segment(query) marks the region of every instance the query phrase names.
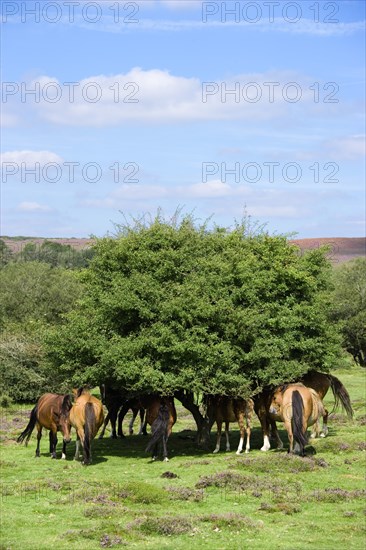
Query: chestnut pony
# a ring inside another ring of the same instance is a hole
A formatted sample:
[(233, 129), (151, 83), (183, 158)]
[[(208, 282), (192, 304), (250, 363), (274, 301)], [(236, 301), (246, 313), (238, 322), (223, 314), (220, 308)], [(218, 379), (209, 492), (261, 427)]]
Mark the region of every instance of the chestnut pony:
[[(331, 388), (335, 401), (333, 411), (341, 404), (350, 419), (352, 418), (353, 412), (349, 395), (346, 389), (339, 379), (333, 375), (311, 370), (302, 377), (299, 382), (310, 388), (314, 389), (318, 394), (322, 401), (330, 388)], [(275, 421), (269, 417), (268, 413), (274, 389), (265, 389), (262, 393), (255, 396), (254, 401), (255, 411), (260, 421), (262, 429), (264, 441), (261, 450), (266, 451), (271, 448), (269, 437), (271, 429), (272, 437), (276, 439), (278, 448), (282, 448), (283, 444), (278, 433)], [(323, 421), (323, 429), (319, 436), (324, 437), (328, 434), (327, 422), (328, 416), (328, 411), (324, 408)]]
[(250, 447), (251, 423), (254, 407), (253, 399), (232, 398), (221, 396), (206, 395), (205, 398), (208, 415), (212, 423), (216, 420), (217, 428), (217, 437), (216, 446), (213, 452), (218, 453), (220, 449), (222, 425), (225, 421), (226, 451), (230, 451), (229, 432), (229, 423), (237, 421), (239, 425), (240, 433), (240, 439), (238, 448), (236, 454), (241, 454), (244, 444), (245, 432), (247, 436), (245, 451), (248, 454)]
[(19, 444), (25, 440), (25, 444), (27, 445), (35, 426), (37, 426), (37, 440), (36, 457), (40, 457), (40, 442), (42, 435), (42, 428), (47, 428), (50, 432), (49, 437), (51, 458), (56, 459), (57, 431), (61, 431), (63, 438), (62, 459), (66, 459), (66, 445), (70, 440), (70, 427), (69, 412), (72, 406), (70, 394), (63, 395), (47, 393), (41, 396), (35, 406), (31, 411), (30, 420), (26, 428), (19, 436), (17, 440)]
[(269, 415), (272, 420), (284, 422), (288, 434), (289, 442), (289, 453), (298, 452), (303, 457), (306, 443), (307, 445), (306, 431), (308, 427), (318, 423), (319, 417), (324, 415), (324, 408), (321, 400), (316, 391), (306, 387), (302, 384), (289, 384), (276, 389), (273, 395), (269, 409)]
[(75, 460), (79, 459), (80, 443), (83, 448), (83, 464), (87, 465), (92, 462), (91, 448), (91, 444), (104, 420), (103, 406), (100, 400), (90, 394), (90, 392), (83, 388), (79, 388), (78, 390), (74, 390), (75, 401), (70, 411), (70, 420), (71, 424), (75, 429), (77, 434)]

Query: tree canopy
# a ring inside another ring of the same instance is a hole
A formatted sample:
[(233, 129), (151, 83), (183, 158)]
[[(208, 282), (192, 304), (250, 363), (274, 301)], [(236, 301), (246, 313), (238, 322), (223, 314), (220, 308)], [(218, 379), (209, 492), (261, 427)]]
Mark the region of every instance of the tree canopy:
[(333, 365), (338, 348), (338, 341), (331, 324), (327, 321), (329, 268), (325, 250), (315, 250), (303, 255), (282, 236), (271, 236), (264, 231), (252, 232), (245, 221), (231, 230), (219, 227), (209, 231), (205, 225), (198, 227), (190, 217), (168, 222), (158, 217), (151, 222), (121, 227), (117, 238), (105, 238), (98, 240), (95, 246), (95, 255), (88, 269), (83, 272), (84, 293), (75, 310), (67, 315), (67, 322), (48, 335), (48, 354), (59, 376), (71, 384), (110, 382), (132, 392), (159, 392), (167, 395), (179, 390), (248, 397), (254, 387), (295, 379), (313, 367), (326, 371)]
[(334, 271), (334, 282), (333, 305), (331, 313), (332, 320), (338, 322), (342, 334), (344, 347), (353, 357), (356, 363), (366, 368), (366, 258), (358, 258), (353, 261), (345, 264)]

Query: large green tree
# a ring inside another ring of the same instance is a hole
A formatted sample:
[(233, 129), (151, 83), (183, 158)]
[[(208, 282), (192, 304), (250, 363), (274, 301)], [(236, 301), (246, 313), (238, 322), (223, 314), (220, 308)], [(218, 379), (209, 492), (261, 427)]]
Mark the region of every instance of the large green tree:
[(334, 271), (334, 281), (333, 304), (331, 314), (331, 318), (338, 322), (342, 335), (344, 348), (352, 355), (356, 363), (366, 368), (366, 258), (358, 258), (350, 262), (345, 263)]
[(117, 238), (105, 238), (97, 241), (95, 257), (83, 277), (85, 291), (77, 309), (68, 316), (68, 322), (49, 336), (49, 354), (57, 371), (72, 384), (111, 382), (133, 393), (156, 392), (178, 395), (199, 420), (198, 408), (194, 405), (193, 395), (205, 393), (248, 396), (256, 388), (297, 378), (312, 368), (327, 370), (333, 364), (337, 341), (332, 327), (327, 320), (329, 268), (324, 251), (315, 250), (303, 255), (282, 236), (271, 236), (262, 231), (254, 235), (243, 221), (231, 231), (217, 227), (209, 232), (205, 226), (197, 227), (189, 217), (180, 221), (166, 222), (158, 217), (149, 224), (121, 227)]

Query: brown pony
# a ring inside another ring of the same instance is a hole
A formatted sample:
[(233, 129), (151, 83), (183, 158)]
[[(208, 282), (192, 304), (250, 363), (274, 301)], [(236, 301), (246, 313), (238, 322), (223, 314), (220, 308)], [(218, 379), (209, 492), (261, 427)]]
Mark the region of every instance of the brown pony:
[(118, 412), (126, 399), (125, 394), (121, 390), (113, 388), (114, 387), (104, 384), (100, 386), (100, 390), (102, 399), (102, 403), (106, 406), (108, 412), (105, 418), (102, 430), (99, 436), (99, 439), (102, 439), (109, 421), (110, 421), (111, 425), (111, 433), (110, 437), (116, 439), (117, 437), (116, 424), (117, 422)]
[(217, 427), (217, 437), (216, 446), (213, 453), (218, 453), (220, 449), (222, 425), (225, 421), (226, 451), (230, 451), (229, 432), (229, 423), (237, 420), (240, 430), (240, 439), (238, 448), (236, 454), (241, 454), (243, 448), (245, 432), (247, 436), (245, 453), (249, 453), (250, 447), (251, 421), (254, 409), (254, 403), (252, 399), (232, 398), (221, 396), (208, 395), (206, 398), (207, 413), (210, 419), (211, 425), (216, 421)]
[(75, 400), (74, 404), (70, 412), (70, 422), (75, 429), (77, 434), (75, 460), (79, 460), (80, 442), (83, 448), (83, 464), (90, 464), (92, 460), (91, 451), (91, 444), (104, 420), (103, 406), (100, 400), (91, 395), (88, 391), (81, 388), (74, 390)]
[(136, 398), (127, 399), (122, 406), (119, 412), (118, 417), (118, 433), (119, 437), (124, 437), (122, 425), (123, 425), (123, 421), (128, 411), (131, 409), (132, 413), (132, 417), (129, 424), (129, 435), (133, 435), (133, 425), (136, 418), (139, 413), (140, 415), (140, 426), (139, 435), (147, 435), (145, 417), (145, 409), (147, 404), (144, 397), (134, 397)]
[[(333, 411), (341, 404), (345, 410), (349, 418), (352, 418), (353, 412), (349, 394), (339, 379), (332, 375), (322, 373), (315, 371), (310, 371), (301, 378), (300, 382), (306, 386), (315, 390), (322, 401), (331, 387), (335, 401)], [(261, 450), (266, 451), (271, 448), (269, 436), (271, 431), (272, 437), (276, 439), (278, 448), (282, 448), (283, 444), (278, 433), (275, 421), (269, 417), (268, 412), (274, 390), (266, 388), (261, 394), (254, 396), (254, 407), (261, 424), (264, 441)], [(325, 437), (328, 432), (327, 422), (328, 416), (328, 411), (324, 407), (323, 422), (323, 428), (320, 437)]]
[(50, 442), (50, 449), (51, 457), (56, 459), (57, 431), (61, 431), (63, 436), (62, 460), (66, 458), (66, 445), (70, 440), (70, 427), (69, 412), (72, 406), (70, 394), (62, 395), (47, 393), (40, 397), (36, 405), (31, 411), (30, 420), (26, 428), (19, 436), (17, 440), (19, 444), (25, 440), (25, 444), (27, 445), (35, 425), (37, 425), (37, 440), (36, 457), (40, 457), (40, 442), (42, 435), (42, 427), (50, 430), (49, 438)]
[(175, 424), (177, 416), (173, 397), (146, 396), (148, 397), (144, 397), (144, 403), (146, 407), (146, 421), (151, 427), (151, 438), (146, 448), (146, 452), (152, 451), (152, 460), (156, 460), (157, 456), (158, 445), (161, 441), (163, 448), (163, 457), (164, 461), (168, 462), (167, 441), (172, 431), (172, 426)]
[(289, 453), (299, 451), (300, 456), (304, 456), (304, 448), (307, 443), (306, 432), (307, 428), (318, 422), (320, 416), (324, 416), (324, 408), (321, 400), (315, 391), (306, 387), (302, 384), (292, 384), (278, 387), (273, 394), (269, 410), (270, 417), (275, 421), (281, 420), (284, 424), (288, 434), (289, 442)]

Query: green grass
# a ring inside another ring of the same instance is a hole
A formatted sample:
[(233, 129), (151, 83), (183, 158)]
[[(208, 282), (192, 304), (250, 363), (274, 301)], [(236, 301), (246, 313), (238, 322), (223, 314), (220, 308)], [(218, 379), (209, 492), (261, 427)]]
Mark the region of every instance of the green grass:
[[(194, 422), (188, 411), (178, 406), (178, 421), (169, 443), (170, 463), (151, 462), (144, 450), (148, 439), (136, 435), (120, 440), (103, 439), (93, 441), (93, 464), (87, 468), (72, 460), (76, 442), (69, 444), (67, 461), (51, 460), (48, 454), (48, 438), (46, 433), (41, 441), (41, 459), (34, 458), (36, 441), (33, 435), (28, 447), (17, 445), (15, 439), (27, 422), (27, 413), (15, 405), (1, 411), (1, 450), (2, 504), (0, 549), (28, 550), (35, 549), (118, 548), (194, 550), (213, 546), (217, 549), (326, 549), (363, 549), (365, 538), (365, 421), (365, 370), (356, 368), (335, 372), (349, 391), (355, 411), (355, 419), (349, 422), (340, 410), (329, 421), (330, 434), (327, 438), (313, 441), (305, 459), (279, 451), (259, 452), (262, 441), (259, 422), (255, 420), (250, 454), (237, 457), (235, 451), (239, 436), (237, 427), (232, 424), (231, 441), (233, 452), (222, 451), (217, 455), (197, 450), (194, 444)], [(325, 401), (331, 410), (333, 400), (330, 392)], [(287, 445), (286, 433), (281, 429), (281, 436)], [(127, 433), (127, 418), (124, 425)]]

